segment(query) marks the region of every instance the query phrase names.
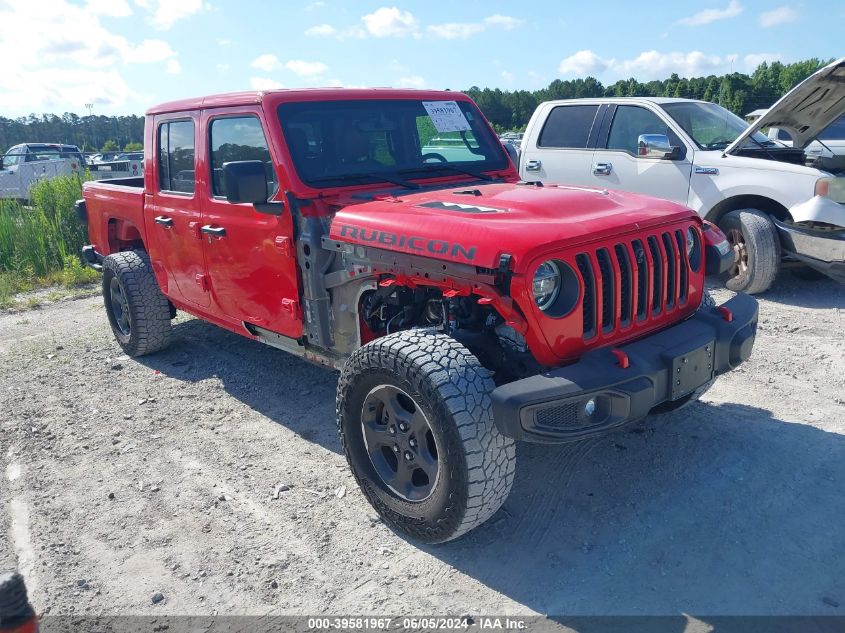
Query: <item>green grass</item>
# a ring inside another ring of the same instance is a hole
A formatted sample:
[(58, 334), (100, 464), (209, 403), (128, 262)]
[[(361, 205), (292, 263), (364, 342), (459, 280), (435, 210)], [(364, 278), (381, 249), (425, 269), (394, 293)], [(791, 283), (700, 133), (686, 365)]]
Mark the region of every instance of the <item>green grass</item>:
[(98, 274), (84, 265), (80, 255), (81, 248), (87, 241), (87, 230), (77, 219), (73, 205), (81, 197), (81, 180), (75, 176), (65, 176), (39, 182), (32, 188), (30, 204), (25, 206), (10, 200), (0, 200), (0, 309), (15, 305), (14, 295), (48, 285), (61, 285), (71, 289), (96, 281)]

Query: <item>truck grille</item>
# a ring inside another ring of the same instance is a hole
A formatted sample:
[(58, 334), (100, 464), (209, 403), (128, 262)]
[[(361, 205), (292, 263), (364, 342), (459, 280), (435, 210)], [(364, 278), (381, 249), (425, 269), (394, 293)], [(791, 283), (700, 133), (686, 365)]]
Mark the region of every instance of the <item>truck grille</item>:
[(584, 340), (590, 340), (599, 335), (605, 336), (630, 326), (640, 324), (685, 305), (689, 295), (690, 265), (686, 252), (685, 228), (665, 231), (649, 235), (643, 239), (635, 239), (576, 254), (575, 261), (585, 289), (582, 306)]

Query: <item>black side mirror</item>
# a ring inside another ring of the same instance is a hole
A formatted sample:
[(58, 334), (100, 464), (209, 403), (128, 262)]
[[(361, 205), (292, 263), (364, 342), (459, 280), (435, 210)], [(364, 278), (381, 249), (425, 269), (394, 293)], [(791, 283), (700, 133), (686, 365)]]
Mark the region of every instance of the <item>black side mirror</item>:
[(267, 185), (265, 167), (263, 162), (259, 160), (251, 160), (247, 161), (236, 161), (223, 163), (222, 167), (227, 201), (234, 203), (244, 203), (261, 204), (266, 203), (269, 195)]
[(502, 144), (507, 154), (513, 163), (518, 170), (519, 164), (519, 158), (518, 153), (516, 149), (512, 143), (506, 141), (502, 143)]

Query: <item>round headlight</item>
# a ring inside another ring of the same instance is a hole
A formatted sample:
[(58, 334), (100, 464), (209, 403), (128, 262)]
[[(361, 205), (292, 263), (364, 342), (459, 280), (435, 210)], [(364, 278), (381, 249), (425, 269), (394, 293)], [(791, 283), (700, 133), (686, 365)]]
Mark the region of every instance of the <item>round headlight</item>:
[(550, 307), (555, 301), (560, 291), (561, 283), (561, 274), (558, 265), (552, 261), (546, 261), (539, 266), (536, 271), (533, 280), (532, 288), (535, 301), (539, 309), (544, 311)]
[(686, 232), (686, 249), (687, 257), (690, 257), (695, 247), (696, 243), (696, 236), (693, 228), (689, 227)]

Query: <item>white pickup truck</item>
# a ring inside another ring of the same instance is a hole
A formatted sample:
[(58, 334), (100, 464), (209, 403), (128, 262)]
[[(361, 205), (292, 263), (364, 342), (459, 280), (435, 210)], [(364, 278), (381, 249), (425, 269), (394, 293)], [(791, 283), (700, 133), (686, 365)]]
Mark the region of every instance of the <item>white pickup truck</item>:
[[(794, 88), (751, 125), (716, 104), (695, 100), (663, 98), (607, 98), (552, 101), (540, 104), (528, 124), (521, 148), (519, 171), (523, 180), (581, 185), (643, 193), (683, 203), (726, 232), (736, 257), (725, 284), (732, 290), (753, 293), (766, 291), (776, 277), (783, 260), (807, 273), (819, 271), (845, 282), (845, 172), (833, 173), (805, 165), (805, 149), (819, 133), (845, 113), (845, 57), (825, 67)], [(770, 126), (788, 131), (792, 139), (792, 148), (768, 138), (759, 131)]]
[(80, 151), (77, 146), (51, 143), (25, 143), (11, 147), (0, 159), (0, 198), (27, 200), (32, 186), (39, 180), (51, 178), (61, 175), (79, 174), (85, 171), (86, 164)]

